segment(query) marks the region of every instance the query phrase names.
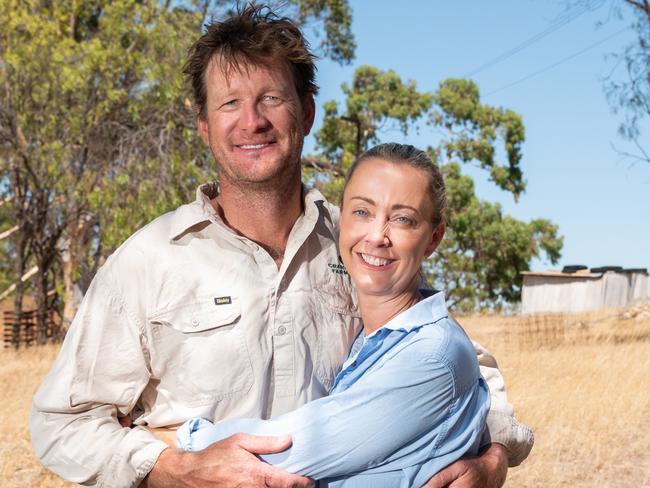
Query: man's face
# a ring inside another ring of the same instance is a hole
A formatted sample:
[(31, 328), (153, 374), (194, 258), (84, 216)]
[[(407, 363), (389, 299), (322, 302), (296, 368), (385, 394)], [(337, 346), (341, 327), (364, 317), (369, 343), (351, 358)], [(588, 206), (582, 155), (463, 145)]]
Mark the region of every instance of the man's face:
[(314, 101), (310, 94), (302, 101), (297, 93), (290, 67), (285, 63), (272, 63), (268, 67), (245, 64), (238, 70), (232, 70), (226, 75), (221, 62), (217, 60), (210, 63), (206, 73), (207, 102), (204, 116), (198, 117), (198, 126), (201, 137), (210, 147), (219, 168), (222, 188), (229, 184), (240, 188), (261, 189), (270, 188), (300, 175), (300, 162), (303, 140), (310, 130), (314, 120)]

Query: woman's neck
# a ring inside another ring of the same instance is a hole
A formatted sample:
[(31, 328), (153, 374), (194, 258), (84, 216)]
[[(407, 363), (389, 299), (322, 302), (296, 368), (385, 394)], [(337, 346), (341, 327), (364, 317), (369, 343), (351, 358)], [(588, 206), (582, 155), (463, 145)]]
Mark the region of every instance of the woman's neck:
[(390, 297), (382, 296), (366, 295), (360, 294), (358, 298), (359, 300), (359, 308), (364, 328), (365, 335), (369, 335), (382, 327), (393, 318), (402, 312), (410, 308), (423, 298), (416, 288), (399, 295)]

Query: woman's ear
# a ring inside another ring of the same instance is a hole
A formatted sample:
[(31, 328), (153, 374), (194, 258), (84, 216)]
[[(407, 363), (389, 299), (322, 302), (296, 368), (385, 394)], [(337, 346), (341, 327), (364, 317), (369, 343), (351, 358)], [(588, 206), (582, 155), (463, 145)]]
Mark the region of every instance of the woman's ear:
[(425, 251), (425, 257), (429, 257), (433, 253), (440, 243), (445, 234), (446, 226), (444, 221), (441, 221), (437, 226), (437, 227), (433, 229), (431, 236), (431, 241), (427, 247)]

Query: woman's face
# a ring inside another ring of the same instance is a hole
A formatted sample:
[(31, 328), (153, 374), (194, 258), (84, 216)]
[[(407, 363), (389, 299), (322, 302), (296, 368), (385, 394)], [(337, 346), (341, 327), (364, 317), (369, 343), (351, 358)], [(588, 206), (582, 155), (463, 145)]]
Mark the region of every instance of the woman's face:
[(423, 260), (430, 255), (437, 246), (444, 233), (444, 224), (433, 229), (432, 220), (434, 211), (432, 202), (428, 195), (427, 175), (420, 170), (404, 164), (397, 164), (381, 159), (372, 158), (360, 163), (345, 189), (340, 218), (340, 252), (346, 268), (354, 282), (360, 295), (371, 295), (389, 298), (416, 291), (418, 281), (418, 271)]

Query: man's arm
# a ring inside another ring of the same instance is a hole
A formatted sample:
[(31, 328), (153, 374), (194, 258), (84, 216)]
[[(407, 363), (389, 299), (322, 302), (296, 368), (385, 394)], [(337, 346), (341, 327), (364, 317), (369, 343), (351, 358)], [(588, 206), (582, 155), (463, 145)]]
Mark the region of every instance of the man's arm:
[(126, 428), (121, 426), (116, 417), (129, 413), (149, 380), (149, 370), (142, 343), (146, 343), (143, 331), (111, 282), (109, 271), (104, 266), (93, 281), (66, 337), (59, 355), (33, 400), (30, 428), (34, 450), (44, 466), (70, 481), (91, 486), (134, 486), (146, 476), (159, 455), (167, 446), (142, 427)]
[[(44, 466), (68, 480), (85, 485), (120, 488), (137, 486), (154, 467), (175, 487), (186, 486), (188, 479), (172, 477), (186, 473), (178, 470), (164, 473), (165, 461), (172, 458), (173, 451), (144, 427), (121, 425), (117, 417), (124, 417), (131, 411), (150, 378), (147, 346), (149, 338), (143, 324), (139, 323), (138, 316), (117, 291), (108, 269), (103, 267), (91, 285), (64, 342), (61, 352), (34, 398), (30, 426), (34, 450)], [(230, 470), (229, 479), (223, 486), (279, 487), (290, 486), (309, 486), (309, 481), (276, 470), (270, 474), (265, 470), (269, 466), (245, 451), (247, 446), (255, 447), (264, 442), (250, 439), (245, 443), (227, 443), (212, 452), (191, 458), (191, 467), (196, 471), (216, 466), (228, 466), (234, 455), (241, 458), (237, 470)], [(264, 482), (250, 484), (246, 472), (264, 472)], [(200, 486), (220, 486), (211, 482)], [(271, 450), (275, 444), (268, 440)], [(171, 463), (172, 468), (180, 467)]]
[(288, 473), (259, 460), (255, 454), (268, 454), (283, 451), (291, 446), (291, 436), (273, 437), (266, 437), (238, 434), (218, 442), (199, 452), (187, 452), (172, 448), (164, 450), (143, 484), (144, 488), (175, 488), (179, 486), (200, 487), (229, 487), (233, 486), (291, 488), (312, 487), (313, 483), (310, 479)]
[(187, 449), (200, 450), (214, 442), (241, 431), (258, 435), (292, 434), (293, 442), (291, 449), (282, 455), (262, 456), (265, 460), (284, 470), (319, 479), (348, 475), (370, 469), (374, 474), (413, 469), (420, 475), (425, 476), (421, 483), (443, 466), (462, 455), (479, 441), (487, 408), (487, 391), (483, 383), (457, 397), (455, 378), (448, 366), (408, 350), (400, 358), (363, 377), (348, 389), (311, 402), (294, 411), (270, 420), (244, 419), (223, 422), (213, 425), (197, 419), (192, 425), (186, 424), (178, 430), (179, 444)]
[(487, 429), (482, 443), (483, 447), (493, 442), (503, 446), (507, 453), (509, 467), (516, 467), (530, 454), (534, 441), (533, 431), (527, 426), (517, 421), (514, 415), (514, 409), (508, 400), (503, 377), (500, 372), (495, 358), (480, 344), (473, 342), (479, 362), (481, 373), (487, 382), (490, 390), (491, 405), (487, 420)]

